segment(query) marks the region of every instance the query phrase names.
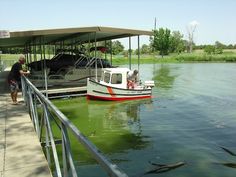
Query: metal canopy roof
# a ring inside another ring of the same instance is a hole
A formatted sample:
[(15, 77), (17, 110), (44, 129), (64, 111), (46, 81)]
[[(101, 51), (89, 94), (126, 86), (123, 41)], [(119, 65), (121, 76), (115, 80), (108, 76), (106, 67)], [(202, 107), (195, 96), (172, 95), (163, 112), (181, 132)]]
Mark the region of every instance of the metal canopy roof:
[(150, 31), (127, 29), (119, 28), (105, 27), (96, 26), (94, 27), (70, 28), (58, 29), (56, 29), (38, 30), (26, 31), (10, 32), (10, 38), (0, 38), (0, 47), (22, 47), (26, 45), (48, 44), (55, 44), (59, 42), (64, 41), (64, 44), (83, 43), (91, 42), (98, 41), (110, 40), (115, 39), (128, 37), (142, 35), (147, 35), (152, 36), (154, 32)]

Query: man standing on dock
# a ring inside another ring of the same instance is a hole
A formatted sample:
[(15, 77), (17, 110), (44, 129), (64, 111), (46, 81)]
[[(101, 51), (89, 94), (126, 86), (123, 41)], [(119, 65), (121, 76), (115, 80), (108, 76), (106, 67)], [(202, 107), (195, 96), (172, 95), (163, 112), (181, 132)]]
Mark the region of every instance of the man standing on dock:
[(11, 96), (13, 103), (14, 104), (18, 104), (17, 99), (18, 92), (19, 90), (19, 86), (21, 81), (21, 77), (22, 75), (26, 75), (29, 74), (29, 71), (25, 72), (24, 70), (23, 72), (22, 66), (25, 62), (25, 58), (24, 55), (20, 55), (19, 60), (19, 61), (15, 63), (12, 67), (10, 72), (8, 76), (8, 81), (10, 88)]

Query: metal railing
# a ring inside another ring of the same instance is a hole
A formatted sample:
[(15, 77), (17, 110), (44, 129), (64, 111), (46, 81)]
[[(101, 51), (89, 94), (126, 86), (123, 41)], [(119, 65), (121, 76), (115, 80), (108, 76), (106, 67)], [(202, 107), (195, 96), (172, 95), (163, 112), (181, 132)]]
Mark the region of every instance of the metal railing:
[[(26, 104), (37, 134), (42, 145), (45, 144), (46, 157), (50, 167), (52, 164), (54, 169), (55, 167), (56, 176), (59, 177), (65, 176), (64, 177), (70, 176), (77, 177), (77, 173), (72, 154), (70, 140), (68, 135), (68, 131), (72, 132), (80, 144), (82, 144), (85, 148), (106, 172), (109, 176), (114, 177), (127, 177), (128, 175), (123, 172), (119, 167), (111, 162), (99, 151), (97, 147), (90, 142), (78, 129), (75, 125), (71, 123), (68, 119), (56, 106), (51, 103), (51, 101), (42, 94), (24, 75), (22, 78), (22, 93)], [(52, 122), (56, 124), (59, 128), (61, 134), (62, 158), (62, 163), (60, 164), (58, 156), (58, 151), (56, 145), (57, 141), (55, 139), (53, 135)]]

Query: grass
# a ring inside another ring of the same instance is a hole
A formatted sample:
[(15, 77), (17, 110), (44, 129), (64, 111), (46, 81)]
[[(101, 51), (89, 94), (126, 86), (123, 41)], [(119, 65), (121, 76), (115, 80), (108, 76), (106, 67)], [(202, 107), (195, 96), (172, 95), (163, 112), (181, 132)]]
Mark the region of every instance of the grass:
[[(198, 52), (199, 53), (195, 53), (189, 54), (190, 53), (176, 54), (171, 54), (167, 56), (162, 57), (157, 55), (149, 55), (149, 57), (140, 57), (140, 63), (173, 63), (192, 62), (236, 62), (236, 53), (234, 52), (227, 52), (222, 54), (208, 55), (207, 54)], [(126, 64), (129, 63), (129, 59), (126, 57), (127, 58), (122, 57), (118, 58), (114, 57), (114, 58), (112, 61), (114, 65)], [(132, 57), (131, 62), (132, 64), (136, 64), (139, 62), (138, 61), (137, 57)]]
[(16, 60), (17, 61), (19, 57), (19, 54), (0, 54), (0, 59), (3, 60)]
[(203, 53), (200, 54), (200, 53), (197, 54), (195, 53), (191, 54), (187, 54), (175, 55), (174, 58), (176, 60), (179, 62), (236, 62), (236, 53), (231, 53), (215, 54), (210, 55)]
[[(158, 58), (154, 56), (150, 56), (150, 58), (144, 58), (140, 57), (140, 64), (144, 64), (145, 62), (145, 64), (160, 63), (177, 63), (178, 61), (173, 58), (166, 57), (162, 58)], [(112, 60), (112, 64), (117, 65), (127, 64), (129, 63), (129, 59), (127, 58), (113, 58)], [(138, 59), (136, 58), (131, 58), (131, 64), (136, 64), (138, 63)]]
[[(202, 51), (197, 50), (193, 53), (184, 53), (177, 55), (179, 54), (171, 54), (167, 56), (162, 57), (158, 55), (141, 55), (140, 58), (140, 64), (147, 63), (145, 64), (152, 63), (173, 63), (194, 62), (236, 62), (236, 51), (234, 50), (225, 50), (223, 54), (218, 54), (210, 55), (206, 54)], [(1, 53), (0, 58), (2, 61), (6, 61), (7, 65), (11, 65), (13, 63), (18, 60), (19, 55), (17, 54), (2, 54)], [(120, 65), (126, 64), (130, 63), (128, 57), (125, 57), (121, 55), (116, 55), (118, 56), (113, 56), (112, 60), (112, 64), (115, 65)], [(131, 63), (133, 64), (137, 64), (138, 62), (138, 56), (136, 55), (132, 55), (131, 58)], [(37, 58), (40, 58), (39, 54)], [(109, 56), (108, 59), (109, 61)]]

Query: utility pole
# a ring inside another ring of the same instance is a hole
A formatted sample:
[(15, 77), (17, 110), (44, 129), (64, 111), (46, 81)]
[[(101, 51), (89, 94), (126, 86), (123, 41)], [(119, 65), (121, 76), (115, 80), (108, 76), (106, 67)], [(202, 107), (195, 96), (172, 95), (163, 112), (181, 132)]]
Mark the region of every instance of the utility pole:
[(155, 16), (154, 25), (154, 30), (156, 30), (156, 26), (157, 20), (156, 22), (156, 18)]

